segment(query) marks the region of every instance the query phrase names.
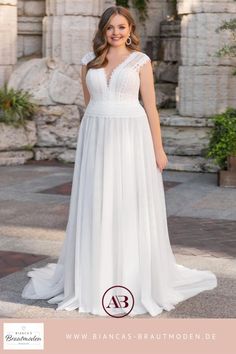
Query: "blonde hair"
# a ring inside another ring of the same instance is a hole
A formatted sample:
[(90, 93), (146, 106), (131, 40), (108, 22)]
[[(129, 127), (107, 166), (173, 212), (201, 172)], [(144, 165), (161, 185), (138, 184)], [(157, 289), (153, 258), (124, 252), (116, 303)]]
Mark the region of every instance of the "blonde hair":
[(111, 19), (114, 15), (118, 14), (123, 16), (126, 18), (131, 29), (130, 32), (131, 43), (128, 47), (133, 50), (141, 51), (140, 46), (140, 39), (136, 32), (136, 25), (134, 20), (129, 10), (122, 6), (111, 6), (105, 10), (101, 16), (98, 26), (98, 29), (94, 37), (93, 42), (93, 50), (96, 57), (88, 63), (87, 66), (88, 69), (93, 68), (100, 68), (105, 66), (108, 62), (106, 56), (109, 49), (109, 45), (106, 39), (106, 35), (105, 34), (108, 27)]

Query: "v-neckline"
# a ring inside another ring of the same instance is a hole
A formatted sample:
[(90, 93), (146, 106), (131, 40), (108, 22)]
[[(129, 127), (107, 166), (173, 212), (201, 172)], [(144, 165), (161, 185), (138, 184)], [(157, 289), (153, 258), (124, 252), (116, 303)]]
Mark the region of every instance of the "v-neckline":
[(116, 66), (112, 70), (109, 76), (110, 77), (107, 77), (107, 73), (106, 72), (105, 67), (103, 67), (101, 68), (103, 72), (105, 79), (106, 83), (106, 87), (109, 89), (110, 88), (111, 80), (114, 74), (117, 70), (119, 68), (124, 64), (125, 64), (128, 59), (135, 53), (138, 51), (133, 50), (135, 51), (133, 51), (122, 61)]

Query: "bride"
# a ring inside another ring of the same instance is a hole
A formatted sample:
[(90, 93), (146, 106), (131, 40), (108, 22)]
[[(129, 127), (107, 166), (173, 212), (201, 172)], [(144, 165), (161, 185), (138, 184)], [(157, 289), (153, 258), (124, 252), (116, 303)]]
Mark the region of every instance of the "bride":
[[(209, 270), (192, 269), (176, 263), (169, 240), (162, 172), (168, 162), (162, 143), (159, 115), (157, 111), (152, 67), (150, 57), (140, 50), (140, 41), (136, 31), (136, 25), (129, 11), (122, 6), (113, 6), (106, 9), (100, 19), (97, 31), (93, 40), (93, 50), (84, 54), (81, 62), (82, 66), (81, 75), (86, 109), (80, 126), (77, 143), (68, 221), (64, 243), (57, 264), (50, 263), (43, 267), (27, 272), (30, 279), (23, 290), (22, 297), (29, 299), (47, 299), (49, 303), (57, 304), (57, 310), (76, 310), (101, 316), (107, 316), (102, 301), (107, 290), (118, 285), (128, 289), (133, 295), (134, 303), (130, 316), (146, 313), (156, 317), (164, 310), (169, 311), (175, 308), (176, 304), (198, 294), (203, 291), (217, 287), (217, 277)], [(139, 94), (142, 99), (143, 107), (139, 100)]]

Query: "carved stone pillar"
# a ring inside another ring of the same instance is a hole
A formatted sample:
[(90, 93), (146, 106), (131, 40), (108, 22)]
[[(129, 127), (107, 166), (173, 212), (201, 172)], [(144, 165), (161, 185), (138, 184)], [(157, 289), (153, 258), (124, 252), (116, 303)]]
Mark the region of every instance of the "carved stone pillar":
[(91, 50), (91, 42), (96, 29), (101, 14), (104, 8), (104, 0), (89, 0), (85, 1), (71, 0), (47, 0), (46, 7), (46, 16), (43, 21), (43, 56), (54, 58), (58, 58), (69, 64), (79, 64), (81, 58), (87, 51)]
[(6, 82), (8, 81), (14, 65), (17, 59), (17, 0), (0, 0), (0, 88)]
[(184, 116), (201, 117), (207, 117), (213, 114), (222, 112), (229, 106), (236, 107), (235, 99), (236, 93), (236, 77), (232, 75), (233, 70), (236, 64), (236, 58), (216, 57), (215, 54), (230, 38), (228, 32), (222, 32), (216, 33), (216, 29), (225, 21), (235, 17), (236, 13), (236, 2), (229, 0), (178, 0), (178, 14), (182, 17), (181, 26), (181, 65), (179, 68), (179, 103), (178, 108), (180, 115)]

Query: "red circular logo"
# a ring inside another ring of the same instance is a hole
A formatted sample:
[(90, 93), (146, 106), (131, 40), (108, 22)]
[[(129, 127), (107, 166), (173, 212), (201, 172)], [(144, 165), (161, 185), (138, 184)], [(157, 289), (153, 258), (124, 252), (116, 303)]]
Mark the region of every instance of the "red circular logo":
[(127, 316), (132, 310), (134, 306), (134, 297), (130, 290), (127, 288), (118, 284), (107, 289), (103, 295), (102, 300), (102, 305), (104, 309), (104, 310), (108, 315), (112, 317), (119, 318)]

